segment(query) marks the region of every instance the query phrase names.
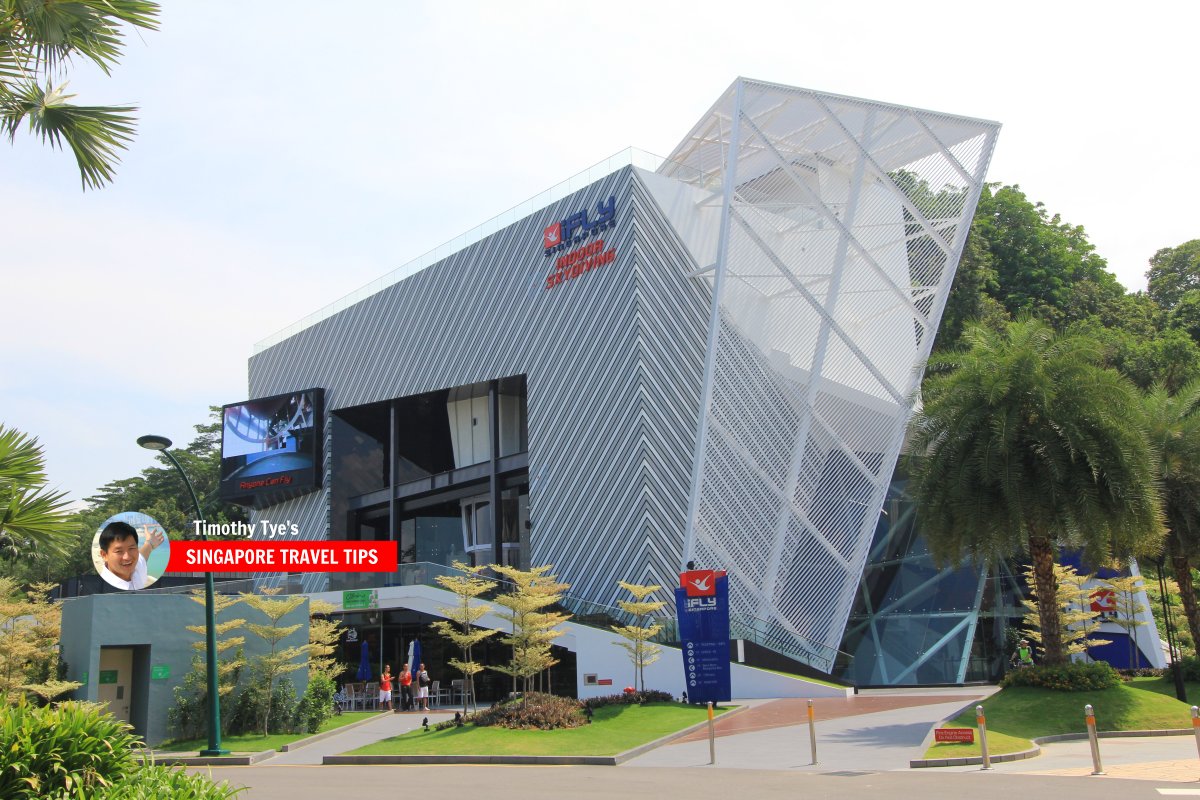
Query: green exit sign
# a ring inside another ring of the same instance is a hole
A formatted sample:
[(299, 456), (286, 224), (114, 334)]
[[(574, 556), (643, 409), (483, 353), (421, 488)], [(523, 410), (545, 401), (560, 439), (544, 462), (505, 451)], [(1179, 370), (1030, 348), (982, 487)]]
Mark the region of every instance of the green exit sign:
[(166, 664), (156, 664), (151, 667), (151, 680), (164, 680), (170, 678), (170, 667)]
[(101, 670), (99, 673), (99, 684), (116, 684), (118, 681), (118, 670)]

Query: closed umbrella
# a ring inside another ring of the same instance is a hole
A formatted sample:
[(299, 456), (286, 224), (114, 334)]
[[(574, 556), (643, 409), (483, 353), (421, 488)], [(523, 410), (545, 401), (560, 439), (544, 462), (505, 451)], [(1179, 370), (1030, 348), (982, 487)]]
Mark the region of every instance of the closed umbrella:
[(370, 663), (368, 642), (364, 639), (361, 644), (361, 651), (360, 662), (356, 676), (359, 681), (369, 681), (373, 674)]

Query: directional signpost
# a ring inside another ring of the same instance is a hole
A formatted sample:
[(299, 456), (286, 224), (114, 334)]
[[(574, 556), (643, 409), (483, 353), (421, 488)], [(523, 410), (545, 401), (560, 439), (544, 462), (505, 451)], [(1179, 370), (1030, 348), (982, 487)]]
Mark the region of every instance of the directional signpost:
[(675, 594), (686, 686), (689, 701), (693, 703), (731, 701), (731, 679), (730, 674), (728, 581), (725, 573), (711, 570), (691, 570), (680, 574), (680, 587), (675, 590)]

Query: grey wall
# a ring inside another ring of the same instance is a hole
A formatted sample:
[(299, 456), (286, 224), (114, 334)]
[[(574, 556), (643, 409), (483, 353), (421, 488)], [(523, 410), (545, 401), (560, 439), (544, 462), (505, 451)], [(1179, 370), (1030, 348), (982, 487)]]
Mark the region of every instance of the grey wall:
[[(674, 585), (680, 563), (698, 416), (709, 299), (708, 285), (688, 276), (697, 267), (633, 169), (625, 168), (254, 356), (248, 365), (251, 398), (315, 386), (326, 388), (326, 408), (333, 410), (521, 373), (528, 375), (531, 553), (534, 564), (552, 564), (577, 595), (610, 604), (620, 595), (617, 580)], [(603, 234), (606, 247), (616, 246), (616, 261), (547, 290), (544, 286), (555, 260), (544, 256), (542, 234), (546, 226), (616, 195), (617, 225)], [(261, 511), (268, 518), (297, 522), (305, 538), (345, 538), (347, 532), (329, 524), (327, 488)], [(306, 576), (307, 591), (318, 590), (322, 575)]]
[[(135, 647), (130, 713), (135, 730), (151, 746), (175, 735), (168, 727), (167, 714), (174, 702), (174, 687), (182, 685), (196, 651), (191, 644), (202, 641), (203, 635), (186, 630), (187, 625), (204, 626), (204, 606), (185, 596), (129, 592), (73, 598), (64, 601), (62, 619), (62, 655), (68, 666), (67, 679), (85, 683), (74, 695), (75, 699), (94, 701), (98, 699), (100, 651), (102, 647)], [(304, 645), (308, 640), (308, 601), (282, 619), (280, 625), (301, 624), (300, 628), (285, 639), (279, 647)], [(241, 618), (253, 623), (268, 623), (267, 617), (240, 602), (217, 616), (217, 622)], [(260, 639), (244, 629), (219, 638), (246, 635), (245, 651), (247, 658), (267, 652), (268, 646)], [(300, 695), (307, 686), (307, 670), (301, 669), (289, 675)], [(150, 668), (165, 664), (170, 670), (169, 679), (155, 680), (150, 679)]]

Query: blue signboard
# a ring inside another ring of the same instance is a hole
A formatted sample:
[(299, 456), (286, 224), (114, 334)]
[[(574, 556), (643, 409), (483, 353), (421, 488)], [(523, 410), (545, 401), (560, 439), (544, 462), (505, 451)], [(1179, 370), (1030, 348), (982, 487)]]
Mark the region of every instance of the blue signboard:
[(701, 703), (731, 700), (731, 679), (730, 674), (728, 581), (726, 576), (710, 570), (694, 570), (681, 574), (681, 585), (675, 592), (686, 687), (689, 701)]

